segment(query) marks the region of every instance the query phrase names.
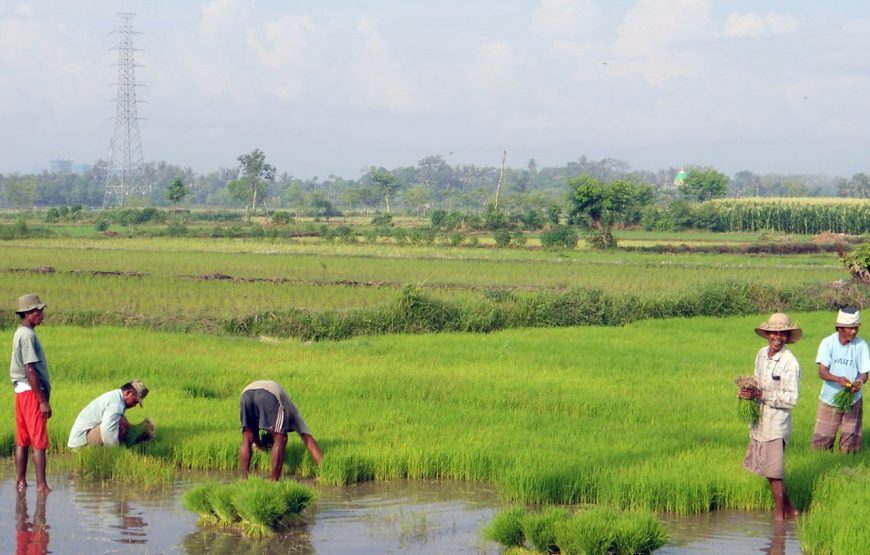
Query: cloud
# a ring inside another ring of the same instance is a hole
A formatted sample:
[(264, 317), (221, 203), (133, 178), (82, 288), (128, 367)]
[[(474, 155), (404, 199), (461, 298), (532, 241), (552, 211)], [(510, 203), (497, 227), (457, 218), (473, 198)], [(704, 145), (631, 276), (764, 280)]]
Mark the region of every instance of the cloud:
[(376, 28), (376, 21), (364, 15), (358, 20), (357, 29), (364, 41), (355, 68), (356, 78), (364, 96), (370, 103), (400, 111), (409, 111), (419, 106), (419, 100), (410, 82), (402, 75), (391, 55), (382, 35)]
[(246, 35), (248, 47), (252, 49), (263, 66), (274, 69), (280, 68), (282, 71), (269, 71), (265, 87), (268, 93), (281, 98), (291, 98), (297, 96), (301, 88), (298, 76), (293, 70), (303, 63), (310, 48), (308, 38), (316, 28), (309, 17), (289, 15), (275, 21), (270, 21), (264, 24), (262, 33), (258, 33), (253, 30), (247, 30)]
[(252, 30), (248, 30), (246, 34), (248, 46), (254, 50), (262, 64), (269, 67), (278, 67), (297, 64), (301, 62), (308, 46), (307, 37), (314, 31), (314, 26), (309, 17), (288, 15), (278, 20), (264, 23), (264, 38)]
[(531, 27), (531, 31), (543, 37), (561, 39), (576, 37), (584, 32), (595, 28), (600, 19), (600, 13), (590, 0), (541, 0), (533, 15)]
[(200, 27), (204, 36), (208, 38), (213, 38), (217, 36), (224, 27), (239, 20), (248, 10), (249, 4), (247, 0), (210, 0), (200, 5), (200, 12), (201, 16)]
[(798, 21), (792, 16), (772, 13), (762, 14), (749, 13), (743, 14), (731, 13), (725, 21), (724, 34), (728, 37), (738, 37), (788, 34), (796, 31), (799, 27)]
[(480, 93), (487, 94), (496, 93), (509, 88), (512, 81), (512, 71), (514, 60), (513, 49), (509, 43), (502, 41), (494, 41), (479, 45), (474, 62), (468, 72), (468, 79), (473, 89)]
[(613, 53), (620, 58), (610, 64), (613, 73), (626, 75), (639, 74), (650, 83), (659, 85), (673, 78), (692, 74), (696, 71), (694, 61), (688, 52), (681, 49), (676, 45), (712, 35), (710, 11), (711, 7), (709, 0), (639, 0), (629, 11), (624, 18), (613, 46)]

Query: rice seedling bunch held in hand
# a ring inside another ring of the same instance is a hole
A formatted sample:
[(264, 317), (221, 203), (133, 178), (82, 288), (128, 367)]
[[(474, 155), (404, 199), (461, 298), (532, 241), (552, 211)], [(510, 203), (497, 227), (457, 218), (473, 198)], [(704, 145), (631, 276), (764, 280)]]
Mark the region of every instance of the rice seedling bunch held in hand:
[(743, 464), (744, 468), (768, 479), (775, 505), (774, 518), (778, 521), (797, 516), (797, 510), (793, 507), (785, 489), (784, 478), (784, 459), (785, 447), (790, 437), (792, 428), (791, 413), (798, 401), (800, 384), (800, 366), (796, 358), (788, 348), (786, 344), (794, 343), (802, 337), (802, 330), (791, 322), (787, 314), (777, 313), (770, 316), (767, 321), (755, 328), (756, 334), (766, 339), (768, 344), (760, 349), (756, 355), (754, 377), (758, 388), (742, 388), (739, 395), (741, 399), (757, 402), (761, 410), (757, 421), (750, 426), (750, 443)]
[[(733, 380), (739, 389), (738, 394), (738, 402), (737, 407), (738, 417), (744, 422), (751, 426), (756, 424), (760, 416), (760, 407), (757, 401), (752, 396), (761, 392), (754, 376), (741, 376)], [(739, 395), (745, 390), (749, 396), (745, 398)]]
[(821, 341), (816, 358), (819, 377), (823, 380), (812, 441), (813, 449), (832, 450), (838, 431), (840, 435), (839, 450), (845, 453), (855, 453), (861, 451), (863, 416), (862, 386), (866, 384), (870, 370), (870, 349), (867, 342), (857, 335), (860, 327), (860, 312), (854, 308), (839, 309), (835, 323), (835, 332)]

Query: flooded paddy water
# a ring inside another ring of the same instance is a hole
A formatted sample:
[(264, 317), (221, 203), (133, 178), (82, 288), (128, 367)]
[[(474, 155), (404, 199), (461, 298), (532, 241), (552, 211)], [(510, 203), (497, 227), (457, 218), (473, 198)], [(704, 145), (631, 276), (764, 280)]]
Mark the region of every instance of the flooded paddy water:
[[(369, 482), (343, 487), (319, 487), (319, 500), (306, 515), (305, 524), (291, 532), (266, 540), (245, 539), (233, 533), (197, 527), (197, 516), (183, 509), (179, 498), (192, 479), (186, 478), (158, 493), (140, 492), (135, 486), (115, 483), (101, 484), (58, 473), (48, 478), (53, 490), (46, 498), (37, 496), (33, 484), (23, 497), (17, 494), (9, 460), (7, 469), (0, 476), (0, 553), (110, 554), (115, 553), (181, 554), (346, 553), (374, 554), (393, 553), (455, 553), (498, 554), (501, 547), (483, 539), (480, 531), (502, 506), (493, 485), (471, 483), (422, 481)], [(658, 554), (742, 553), (799, 554), (800, 550), (793, 523), (775, 525), (768, 513), (720, 511), (709, 514), (688, 516), (661, 516), (672, 539)]]

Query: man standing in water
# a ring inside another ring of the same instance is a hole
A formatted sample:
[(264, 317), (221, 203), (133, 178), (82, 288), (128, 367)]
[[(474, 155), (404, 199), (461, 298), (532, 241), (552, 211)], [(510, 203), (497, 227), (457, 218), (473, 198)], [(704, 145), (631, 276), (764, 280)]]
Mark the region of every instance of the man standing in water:
[(750, 427), (750, 443), (743, 465), (747, 470), (768, 478), (775, 504), (774, 519), (781, 520), (797, 516), (798, 512), (791, 504), (784, 485), (784, 451), (791, 434), (791, 411), (798, 401), (801, 370), (797, 359), (785, 345), (799, 340), (803, 330), (793, 325), (786, 314), (776, 313), (754, 330), (756, 334), (768, 340), (768, 346), (762, 347), (756, 355), (754, 373), (759, 389), (741, 389), (739, 396), (743, 399), (756, 400), (760, 405), (761, 411), (758, 421)]
[(37, 492), (46, 493), (50, 491), (46, 481), (46, 451), (49, 446), (47, 427), (47, 420), (52, 416), (52, 410), (49, 402), (51, 390), (48, 367), (43, 349), (34, 329), (43, 322), (45, 305), (36, 294), (27, 294), (19, 297), (17, 314), (20, 320), (20, 324), (13, 337), (10, 376), (15, 391), (16, 441), (15, 459), (17, 475), (17, 488), (19, 492), (27, 489), (26, 476), (29, 452), (32, 447), (37, 485)]
[[(812, 441), (813, 449), (832, 450), (838, 430), (840, 433), (839, 450), (844, 453), (856, 453), (860, 451), (862, 442), (863, 405), (861, 387), (867, 383), (870, 367), (870, 354), (867, 343), (856, 335), (860, 326), (860, 312), (853, 308), (844, 308), (838, 312), (835, 324), (836, 332), (821, 341), (816, 360), (819, 370), (819, 376), (823, 382)], [(834, 399), (838, 392), (848, 387), (853, 393), (851, 409), (841, 413), (834, 405)]]
[(269, 447), (260, 440), (259, 431), (265, 430), (271, 433), (271, 443), (272, 481), (278, 481), (281, 475), (289, 432), (293, 431), (297, 432), (314, 460), (319, 466), (322, 456), (320, 448), (293, 402), (280, 385), (273, 381), (261, 380), (249, 384), (243, 391), (240, 402), (240, 416), (242, 432), (242, 439), (240, 449), (240, 465), (243, 479), (247, 479), (252, 455), (252, 445), (264, 450)]

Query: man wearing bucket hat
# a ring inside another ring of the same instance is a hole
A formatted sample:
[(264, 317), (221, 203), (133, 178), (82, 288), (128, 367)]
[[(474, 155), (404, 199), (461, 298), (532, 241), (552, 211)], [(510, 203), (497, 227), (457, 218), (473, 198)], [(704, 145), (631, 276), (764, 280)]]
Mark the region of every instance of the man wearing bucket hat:
[(134, 379), (118, 388), (101, 395), (88, 404), (78, 415), (71, 429), (68, 441), (69, 448), (76, 448), (88, 445), (93, 446), (113, 446), (126, 441), (129, 428), (129, 424), (125, 416), (126, 410), (138, 404), (141, 408), (143, 399), (148, 395), (148, 389), (143, 382)]
[[(272, 481), (276, 481), (280, 479), (289, 432), (293, 431), (297, 432), (317, 465), (321, 463), (322, 453), (315, 439), (311, 434), (303, 418), (285, 390), (276, 382), (269, 380), (260, 380), (251, 383), (243, 390), (240, 402), (240, 416), (242, 432), (242, 439), (240, 447), (240, 465), (243, 479), (247, 479), (252, 455), (252, 445), (263, 450), (268, 449), (271, 442)], [(267, 442), (262, 441), (259, 433), (262, 429), (269, 433)]]
[(51, 386), (47, 361), (41, 344), (34, 329), (43, 322), (45, 305), (36, 294), (26, 294), (19, 298), (16, 313), (20, 319), (20, 324), (13, 337), (13, 346), (10, 367), (10, 376), (15, 392), (16, 436), (16, 446), (15, 457), (17, 476), (17, 489), (23, 492), (27, 486), (26, 479), (29, 451), (32, 447), (38, 493), (50, 491), (45, 478), (46, 460), (46, 451), (49, 446), (47, 423), (52, 414), (50, 403)]
[(797, 342), (802, 337), (802, 330), (791, 322), (787, 314), (775, 313), (766, 322), (755, 328), (755, 333), (768, 341), (768, 345), (760, 349), (755, 358), (754, 373), (759, 389), (741, 389), (739, 396), (743, 399), (755, 399), (760, 405), (760, 415), (758, 421), (750, 427), (750, 442), (743, 465), (747, 470), (768, 478), (775, 504), (774, 519), (779, 520), (797, 516), (797, 510), (792, 506), (784, 485), (784, 452), (792, 430), (791, 411), (798, 402), (801, 370), (798, 361), (786, 345)]
[[(870, 368), (870, 353), (867, 342), (857, 336), (860, 325), (860, 312), (854, 308), (844, 308), (838, 311), (835, 327), (836, 332), (821, 341), (816, 359), (819, 369), (819, 376), (823, 382), (812, 441), (812, 445), (814, 449), (832, 450), (838, 430), (840, 434), (839, 447), (840, 451), (846, 453), (860, 451), (862, 440), (862, 420), (863, 406), (861, 389), (867, 381)], [(834, 400), (838, 393), (845, 389), (853, 393), (851, 408), (843, 413), (836, 408)]]

